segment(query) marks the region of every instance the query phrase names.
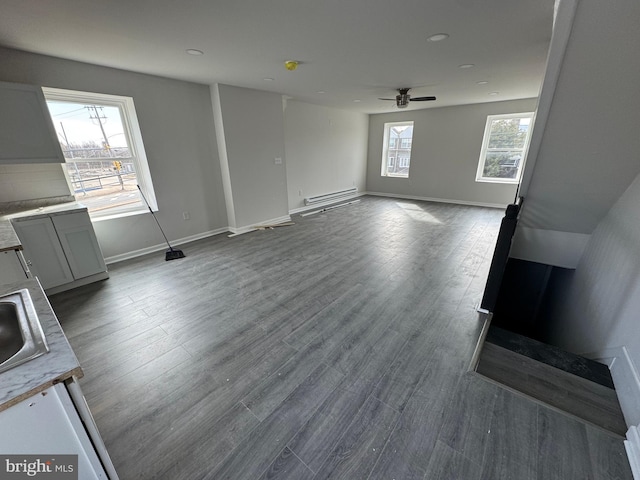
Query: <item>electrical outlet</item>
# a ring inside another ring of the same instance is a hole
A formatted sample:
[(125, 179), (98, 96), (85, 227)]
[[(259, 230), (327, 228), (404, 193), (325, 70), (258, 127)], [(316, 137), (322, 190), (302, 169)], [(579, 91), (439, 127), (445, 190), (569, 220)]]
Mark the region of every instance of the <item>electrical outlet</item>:
[(184, 220), (188, 220), (190, 219), (190, 215), (189, 212), (184, 212), (182, 213), (183, 219)]
[(282, 158), (280, 157), (276, 157), (274, 160), (276, 165), (278, 165), (282, 164)]

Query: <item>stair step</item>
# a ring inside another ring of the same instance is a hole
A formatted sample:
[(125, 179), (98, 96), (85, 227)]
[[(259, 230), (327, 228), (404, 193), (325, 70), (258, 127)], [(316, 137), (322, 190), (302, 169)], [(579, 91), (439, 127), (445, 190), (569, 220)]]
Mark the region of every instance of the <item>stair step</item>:
[(477, 365), (476, 372), (503, 385), (528, 396), (538, 401), (624, 438), (627, 427), (617, 397), (615, 390), (575, 375), (494, 344), (485, 342)]
[(503, 329), (491, 325), (485, 341), (493, 344), (572, 374), (614, 390), (614, 384), (609, 369), (606, 365), (565, 351), (557, 347), (543, 343)]

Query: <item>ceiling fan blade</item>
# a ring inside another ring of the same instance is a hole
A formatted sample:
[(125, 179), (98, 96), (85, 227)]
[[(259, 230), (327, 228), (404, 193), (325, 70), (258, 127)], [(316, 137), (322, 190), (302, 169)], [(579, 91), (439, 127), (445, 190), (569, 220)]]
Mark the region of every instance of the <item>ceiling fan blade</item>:
[(394, 101), (397, 99), (395, 98), (383, 98), (379, 97), (378, 99), (381, 100), (385, 100)]
[(423, 97), (411, 97), (410, 100), (413, 101), (432, 101), (436, 100), (436, 97), (434, 96), (427, 96)]

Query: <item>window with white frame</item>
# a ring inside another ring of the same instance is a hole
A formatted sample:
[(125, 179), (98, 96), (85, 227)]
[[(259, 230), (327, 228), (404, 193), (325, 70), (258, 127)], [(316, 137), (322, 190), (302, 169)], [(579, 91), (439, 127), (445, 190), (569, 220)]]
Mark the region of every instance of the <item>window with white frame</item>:
[(110, 218), (147, 212), (148, 208), (144, 204), (137, 186), (141, 189), (154, 210), (157, 206), (148, 165), (133, 101), (130, 97), (47, 88), (43, 88), (49, 111), (66, 161), (64, 165), (71, 188), (77, 200), (87, 206), (92, 219)]
[(488, 116), (479, 161), (476, 177), (476, 181), (481, 182), (508, 183), (518, 183), (521, 177), (523, 162), (529, 143), (533, 113), (523, 113)]
[(381, 175), (392, 177), (409, 177), (411, 151), (413, 131), (413, 121), (406, 122), (393, 122), (384, 124), (383, 150)]

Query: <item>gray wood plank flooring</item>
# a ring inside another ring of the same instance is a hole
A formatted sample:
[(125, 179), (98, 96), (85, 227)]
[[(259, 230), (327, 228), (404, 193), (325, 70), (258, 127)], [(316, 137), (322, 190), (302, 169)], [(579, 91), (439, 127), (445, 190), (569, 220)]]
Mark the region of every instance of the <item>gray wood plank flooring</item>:
[(627, 430), (615, 390), (567, 372), (489, 342), (485, 341), (476, 371), (483, 375), (552, 406), (619, 435), (624, 436)]
[(50, 300), (86, 373), (80, 383), (116, 467), (122, 479), (370, 479), (628, 479), (632, 479), (622, 441), (491, 384), (467, 369), (483, 323), (474, 309), (481, 297), (502, 212), (494, 209), (364, 196), (359, 204), (307, 217), (293, 216), (296, 225), (229, 238), (221, 235), (181, 246), (188, 257), (166, 263), (161, 252), (110, 266), (111, 279), (54, 296)]

